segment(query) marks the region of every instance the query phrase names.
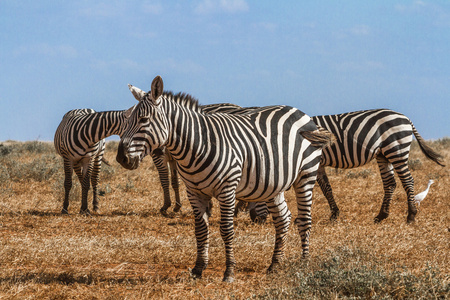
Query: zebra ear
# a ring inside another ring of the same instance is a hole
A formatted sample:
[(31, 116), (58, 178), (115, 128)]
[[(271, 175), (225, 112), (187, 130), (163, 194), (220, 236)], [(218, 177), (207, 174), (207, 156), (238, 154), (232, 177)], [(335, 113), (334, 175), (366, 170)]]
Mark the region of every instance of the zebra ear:
[(141, 101), (145, 95), (145, 92), (140, 89), (136, 87), (131, 85), (132, 84), (128, 84), (128, 87), (133, 95), (136, 99), (136, 100)]
[(154, 79), (151, 86), (151, 98), (154, 104), (157, 105), (161, 102), (160, 101), (159, 97), (162, 95), (163, 91), (163, 82), (162, 78), (159, 75), (154, 78)]
[(129, 118), (134, 110), (136, 106), (135, 104), (134, 106), (133, 106), (125, 111), (124, 110), (124, 114), (125, 118)]

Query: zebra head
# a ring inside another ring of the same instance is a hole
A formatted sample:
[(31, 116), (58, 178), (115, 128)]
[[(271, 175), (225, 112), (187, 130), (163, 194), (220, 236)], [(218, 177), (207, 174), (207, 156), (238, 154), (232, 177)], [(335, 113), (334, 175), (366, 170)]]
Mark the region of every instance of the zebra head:
[(136, 107), (128, 117), (125, 125), (125, 129), (120, 141), (117, 154), (116, 159), (124, 168), (131, 169), (136, 169), (144, 157), (156, 149), (164, 146), (168, 138), (168, 123), (161, 104), (163, 89), (163, 82), (161, 76), (156, 76), (152, 83), (150, 92), (146, 93), (137, 88), (129, 85), (130, 90), (139, 102)]

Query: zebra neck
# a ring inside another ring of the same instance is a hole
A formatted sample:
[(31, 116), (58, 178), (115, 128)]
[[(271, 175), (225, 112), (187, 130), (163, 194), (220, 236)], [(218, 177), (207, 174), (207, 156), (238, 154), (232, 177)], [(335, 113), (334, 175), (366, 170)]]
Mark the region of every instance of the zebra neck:
[(96, 139), (100, 140), (113, 135), (121, 135), (123, 131), (123, 126), (125, 122), (125, 118), (122, 111), (107, 111), (103, 112), (96, 112), (92, 124), (96, 133)]
[(166, 108), (166, 114), (168, 118), (169, 133), (166, 147), (176, 161), (183, 161), (192, 163), (192, 161), (205, 147), (204, 137), (208, 135), (209, 131), (205, 121), (206, 117), (201, 113), (178, 105), (168, 105)]

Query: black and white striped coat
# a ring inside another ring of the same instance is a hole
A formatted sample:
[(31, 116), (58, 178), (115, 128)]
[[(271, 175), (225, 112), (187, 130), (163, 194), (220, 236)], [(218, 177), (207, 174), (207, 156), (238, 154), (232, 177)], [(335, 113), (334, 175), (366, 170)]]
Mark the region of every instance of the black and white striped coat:
[(72, 174), (74, 170), (82, 186), (82, 202), (80, 213), (89, 213), (87, 199), (91, 182), (93, 189), (93, 207), (94, 211), (98, 211), (98, 189), (99, 177), (102, 161), (106, 162), (103, 158), (105, 147), (105, 138), (112, 135), (121, 135), (126, 114), (130, 114), (134, 106), (127, 111), (113, 111), (97, 112), (92, 109), (77, 109), (67, 112), (64, 116), (55, 133), (54, 140), (55, 151), (63, 158), (65, 178), (64, 182), (65, 194), (62, 212), (64, 214), (68, 214), (69, 196), (72, 185)]
[(317, 179), (320, 186), (329, 203), (332, 213), (331, 218), (337, 218), (339, 210), (334, 200), (330, 183), (325, 172), (325, 166), (340, 168), (352, 168), (363, 166), (375, 158), (379, 167), (384, 187), (384, 199), (379, 213), (375, 218), (375, 222), (379, 222), (388, 217), (390, 204), (396, 184), (393, 173), (397, 174), (407, 195), (408, 211), (407, 222), (414, 222), (417, 211), (414, 201), (414, 181), (408, 166), (408, 161), (413, 133), (416, 138), (421, 149), (426, 157), (443, 166), (442, 157), (428, 146), (418, 132), (409, 118), (400, 113), (387, 109), (375, 109), (334, 115), (315, 116), (311, 119), (318, 125), (332, 132), (336, 138), (336, 143), (324, 149), (320, 167)]
[(269, 270), (279, 263), (282, 256), (290, 220), (290, 215), (282, 193), (292, 185), (296, 192), (298, 215), (296, 222), (302, 240), (303, 256), (309, 256), (309, 238), (311, 227), (311, 203), (312, 191), (320, 161), (322, 147), (332, 138), (318, 132), (317, 128), (307, 115), (294, 108), (286, 106), (263, 107), (245, 115), (215, 114), (207, 114), (183, 107), (163, 94), (162, 79), (158, 76), (153, 80), (151, 92), (142, 99), (129, 119), (118, 149), (117, 159), (125, 168), (136, 169), (148, 150), (165, 146), (177, 162), (178, 171), (186, 186), (188, 197), (194, 212), (197, 244), (197, 259), (192, 272), (194, 276), (200, 277), (208, 262), (209, 235), (207, 210), (209, 200), (213, 197), (218, 200), (221, 214), (220, 231), (225, 244), (226, 256), (226, 268), (223, 281), (233, 281), (235, 263), (233, 247), (234, 230), (233, 225), (235, 200), (256, 201), (267, 201), (270, 212), (275, 216), (276, 239), (274, 252)]
[[(318, 173), (317, 180), (330, 206), (331, 212), (331, 219), (336, 219), (339, 214), (339, 209), (334, 199), (331, 186), (325, 171), (325, 166), (348, 169), (363, 166), (376, 158), (380, 171), (384, 189), (384, 196), (380, 212), (375, 218), (375, 222), (379, 222), (388, 217), (390, 204), (396, 185), (394, 173), (398, 175), (407, 195), (408, 211), (407, 222), (414, 222), (417, 211), (414, 201), (414, 181), (408, 166), (408, 160), (413, 133), (422, 151), (426, 157), (443, 166), (443, 158), (428, 146), (418, 132), (409, 118), (400, 113), (387, 109), (375, 109), (332, 115), (315, 116), (311, 119), (318, 125), (333, 133), (336, 138), (335, 143), (327, 147), (323, 151), (320, 167)], [(267, 210), (263, 204), (258, 204), (251, 207), (251, 215), (253, 219), (258, 216), (264, 219)]]

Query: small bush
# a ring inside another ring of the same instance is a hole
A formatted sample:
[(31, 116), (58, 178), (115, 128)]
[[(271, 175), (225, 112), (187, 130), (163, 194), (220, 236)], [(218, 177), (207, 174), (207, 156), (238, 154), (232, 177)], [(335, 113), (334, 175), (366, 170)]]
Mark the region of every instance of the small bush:
[(29, 142), (25, 142), (23, 145), (23, 150), (28, 151), (26, 152), (34, 153), (38, 154), (43, 153), (48, 151), (48, 144), (43, 143), (43, 142), (36, 141), (33, 141)]
[(423, 274), (418, 276), (411, 273), (405, 268), (396, 269), (392, 271), (386, 271), (369, 262), (376, 262), (376, 258), (360, 250), (343, 247), (329, 253), (329, 259), (319, 264), (318, 269), (314, 267), (314, 271), (298, 264), (289, 264), (285, 274), (279, 274), (280, 279), (291, 284), (280, 286), (280, 282), (276, 282), (255, 298), (267, 299), (305, 299), (309, 298), (330, 299), (334, 298), (355, 299), (388, 299), (392, 298), (399, 299), (444, 299), (450, 291), (448, 283), (444, 280), (438, 269), (430, 267), (423, 270)]
[(118, 141), (108, 141), (106, 144), (106, 146), (105, 151), (108, 152), (117, 152), (118, 147), (119, 143)]
[(4, 185), (6, 183), (10, 180), (10, 176), (7, 167), (3, 165), (0, 165), (0, 185)]
[(12, 148), (9, 146), (2, 144), (0, 144), (0, 157), (6, 156), (7, 155), (11, 153), (12, 152)]
[(35, 159), (29, 163), (22, 163), (18, 160), (12, 159), (4, 161), (8, 171), (11, 181), (30, 180), (34, 180), (40, 182), (45, 181), (51, 178), (53, 174), (57, 173), (61, 166), (57, 162), (57, 157), (53, 154), (47, 154)]
[(416, 159), (409, 159), (408, 161), (408, 165), (409, 169), (414, 170), (419, 170), (421, 169), (423, 165), (422, 161), (418, 158)]
[(367, 178), (372, 175), (372, 171), (368, 169), (364, 169), (366, 170), (356, 171), (349, 171), (346, 176), (350, 179)]

